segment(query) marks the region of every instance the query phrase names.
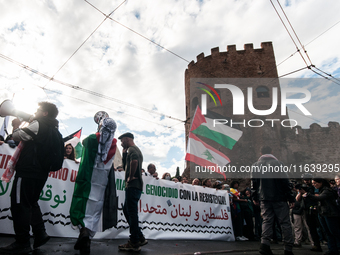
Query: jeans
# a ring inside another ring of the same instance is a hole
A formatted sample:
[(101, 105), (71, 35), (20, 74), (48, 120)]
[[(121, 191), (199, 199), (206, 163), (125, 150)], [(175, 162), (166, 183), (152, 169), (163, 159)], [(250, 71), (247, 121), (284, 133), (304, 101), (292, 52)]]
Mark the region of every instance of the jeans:
[(17, 242), (21, 243), (25, 243), (29, 242), (30, 238), (30, 226), (32, 226), (32, 230), (34, 235), (38, 235), (45, 232), (45, 228), (43, 219), (42, 218), (42, 214), (38, 202), (40, 194), (46, 182), (47, 178), (43, 179), (23, 178), (15, 176), (12, 188), (11, 195), (11, 210), (13, 221), (14, 230), (16, 235), (15, 238)]
[(337, 242), (340, 242), (340, 229), (338, 228), (339, 222), (339, 218), (337, 217), (331, 217), (323, 216), (319, 215), (319, 219), (320, 223), (326, 234), (327, 240), (328, 241), (327, 243), (329, 251), (333, 252), (337, 252), (338, 248), (337, 247)]
[(275, 220), (275, 216), (276, 216), (281, 227), (282, 231), (282, 237), (284, 244), (284, 249), (288, 251), (292, 251), (294, 241), (290, 219), (289, 214), (289, 207), (287, 202), (275, 201), (261, 201), (261, 212), (263, 217), (262, 234), (261, 243), (270, 246), (270, 242), (273, 235), (273, 227)]
[(126, 219), (129, 225), (130, 237), (130, 241), (133, 243), (138, 243), (143, 236), (141, 229), (139, 226), (138, 211), (138, 202), (141, 196), (141, 190), (134, 188), (130, 187), (132, 188), (126, 188), (125, 191), (125, 200), (123, 208), (123, 211)]

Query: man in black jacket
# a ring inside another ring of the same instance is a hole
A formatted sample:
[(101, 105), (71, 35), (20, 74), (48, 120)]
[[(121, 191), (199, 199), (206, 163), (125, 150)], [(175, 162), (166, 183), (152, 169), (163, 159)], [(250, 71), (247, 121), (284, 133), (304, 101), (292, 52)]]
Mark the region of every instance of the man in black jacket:
[(45, 142), (50, 128), (58, 128), (58, 122), (56, 118), (58, 114), (58, 109), (54, 104), (46, 102), (40, 102), (34, 118), (26, 128), (14, 130), (13, 135), (14, 141), (22, 141), (24, 144), (15, 167), (16, 171), (11, 193), (11, 210), (15, 235), (15, 242), (5, 247), (1, 247), (0, 251), (11, 254), (16, 254), (29, 253), (32, 249), (30, 243), (30, 226), (34, 235), (34, 243), (33, 248), (36, 248), (46, 243), (50, 238), (46, 232), (42, 215), (38, 202), (40, 194), (48, 177), (49, 172), (45, 168), (43, 163), (50, 148), (43, 142)]
[(315, 193), (315, 189), (312, 185), (312, 178), (313, 178), (312, 174), (307, 173), (303, 175), (302, 174), (302, 178), (307, 187), (303, 190), (299, 191), (299, 192), (296, 198), (297, 201), (302, 201), (302, 198), (304, 203), (304, 216), (308, 225), (313, 244), (311, 250), (317, 252), (321, 252), (322, 250), (320, 243), (319, 236), (317, 230), (317, 228), (319, 225), (318, 213), (316, 208), (318, 203), (309, 197), (304, 198), (302, 196), (302, 195), (304, 191), (312, 195), (316, 194)]
[(283, 163), (279, 161), (276, 157), (272, 155), (272, 149), (268, 146), (263, 146), (261, 149), (261, 156), (257, 162), (253, 164), (253, 169), (257, 169), (261, 171), (260, 173), (253, 173), (252, 186), (254, 194), (254, 201), (256, 204), (260, 202), (261, 212), (263, 218), (261, 244), (259, 252), (264, 255), (271, 255), (273, 254), (270, 248), (270, 242), (273, 235), (273, 231), (274, 217), (276, 216), (282, 229), (282, 233), (284, 245), (284, 255), (293, 255), (292, 249), (294, 241), (292, 233), (292, 229), (289, 214), (289, 207), (287, 201), (294, 203), (294, 198), (288, 179), (283, 171), (275, 172), (267, 172), (267, 174), (263, 174), (262, 169), (282, 169)]

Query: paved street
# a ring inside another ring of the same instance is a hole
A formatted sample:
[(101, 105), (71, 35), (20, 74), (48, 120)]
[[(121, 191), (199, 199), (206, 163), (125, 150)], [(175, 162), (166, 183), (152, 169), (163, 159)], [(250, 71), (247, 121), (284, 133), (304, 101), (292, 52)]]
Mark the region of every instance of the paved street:
[[(159, 240), (149, 240), (148, 244), (142, 247), (141, 251), (137, 253), (118, 251), (118, 245), (123, 243), (127, 240), (93, 240), (91, 247), (91, 255), (113, 255), (117, 254), (121, 255), (128, 254), (153, 255), (184, 254), (241, 254), (258, 255), (259, 242), (234, 242), (212, 241), (195, 241), (173, 240), (169, 241)], [(52, 238), (47, 244), (36, 250), (31, 254), (38, 255), (70, 254), (75, 255), (79, 254), (79, 251), (74, 251), (73, 246), (76, 239), (68, 238)], [(312, 252), (308, 249), (312, 246), (308, 245), (304, 245), (300, 248), (294, 248), (294, 255), (307, 255), (312, 254), (319, 255), (327, 251), (327, 246), (322, 246), (324, 252)], [(0, 245), (3, 246), (7, 245), (14, 241), (13, 236), (5, 235), (0, 235)], [(283, 248), (282, 244), (273, 244), (272, 249), (274, 254), (283, 254)]]

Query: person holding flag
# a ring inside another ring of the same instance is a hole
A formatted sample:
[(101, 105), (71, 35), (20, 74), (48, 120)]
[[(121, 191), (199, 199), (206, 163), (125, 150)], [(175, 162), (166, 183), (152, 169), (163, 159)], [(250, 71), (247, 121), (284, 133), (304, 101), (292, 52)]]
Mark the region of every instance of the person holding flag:
[[(73, 197), (70, 209), (70, 218), (73, 225), (79, 227), (80, 233), (78, 238), (74, 247), (75, 250), (80, 250), (81, 254), (89, 254), (91, 240), (97, 231), (103, 231), (117, 224), (117, 204), (118, 200), (114, 191), (115, 189), (114, 173), (113, 162), (116, 151), (116, 145), (117, 141), (114, 137), (116, 126), (115, 121), (108, 117), (102, 119), (99, 124), (99, 132), (89, 135), (83, 142), (83, 148), (81, 160), (75, 184)], [(101, 226), (98, 224), (103, 210), (103, 225)]]

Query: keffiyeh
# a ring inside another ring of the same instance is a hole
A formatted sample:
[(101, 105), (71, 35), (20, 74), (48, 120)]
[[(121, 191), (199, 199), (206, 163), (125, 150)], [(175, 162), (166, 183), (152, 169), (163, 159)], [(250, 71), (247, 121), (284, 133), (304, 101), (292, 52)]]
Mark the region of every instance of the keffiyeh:
[(101, 126), (99, 131), (100, 135), (96, 160), (98, 162), (104, 162), (107, 158), (107, 156), (114, 138), (115, 131), (116, 129), (116, 125), (115, 121), (111, 118), (106, 118), (101, 120)]
[(270, 154), (265, 154), (263, 155), (257, 160), (260, 161), (264, 158), (268, 158), (269, 157), (274, 159), (278, 161), (279, 161), (274, 155)]

